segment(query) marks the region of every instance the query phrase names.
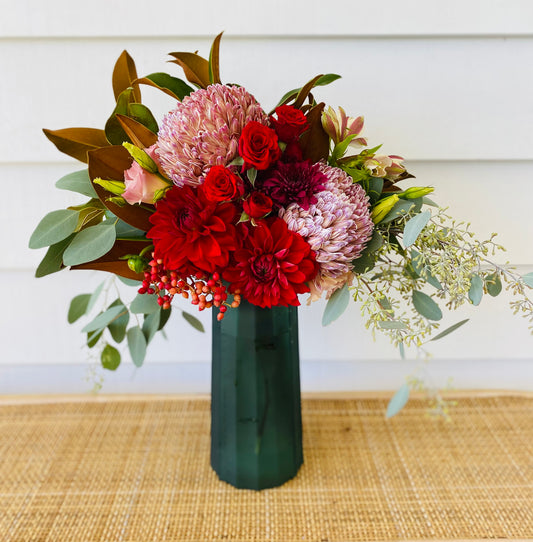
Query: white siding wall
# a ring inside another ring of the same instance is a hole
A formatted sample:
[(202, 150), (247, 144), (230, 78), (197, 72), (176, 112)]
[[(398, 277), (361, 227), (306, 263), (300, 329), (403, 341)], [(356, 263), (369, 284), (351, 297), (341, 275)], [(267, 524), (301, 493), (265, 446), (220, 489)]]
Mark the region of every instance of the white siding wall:
[[(125, 47), (136, 60), (139, 75), (168, 70), (178, 75), (178, 67), (166, 63), (168, 51), (198, 51), (205, 56), (214, 35), (225, 29), (221, 49), (222, 79), (243, 84), (268, 108), (288, 89), (299, 86), (317, 73), (336, 72), (344, 77), (316, 94), (330, 105), (343, 105), (350, 114), (366, 116), (365, 134), (373, 144), (384, 143), (384, 151), (404, 156), (419, 184), (436, 186), (435, 200), (448, 206), (456, 217), (470, 222), (481, 237), (498, 230), (500, 242), (508, 248), (506, 258), (525, 272), (533, 270), (531, 203), (533, 188), (533, 3), (526, 0), (428, 2), (414, 0), (366, 2), (273, 1), (260, 3), (205, 0), (201, 3), (164, 0), (156, 3), (107, 1), (75, 2), (65, 0), (4, 2), (0, 26), (0, 176), (3, 188), (0, 209), (2, 251), (0, 271), (2, 309), (0, 315), (0, 392), (82, 391), (91, 387), (82, 378), (88, 364), (79, 327), (66, 324), (66, 308), (74, 294), (91, 291), (105, 276), (89, 272), (64, 272), (37, 280), (32, 275), (44, 252), (27, 250), (28, 236), (45, 212), (79, 201), (76, 195), (54, 189), (55, 179), (81, 166), (60, 153), (42, 136), (41, 127), (53, 129), (75, 126), (102, 127), (114, 104), (110, 81), (114, 61)], [(503, 298), (483, 300), (481, 310), (468, 308), (448, 318), (445, 325), (471, 315), (471, 323), (433, 347), (435, 359), (420, 373), (439, 384), (452, 375), (456, 387), (519, 388), (533, 389), (533, 339), (529, 336), (526, 323), (511, 312)], [(372, 389), (397, 387), (419, 364), (398, 361), (398, 355), (382, 337), (375, 342), (361, 324), (356, 305), (329, 329), (320, 328), (323, 303), (301, 309), (301, 351), (304, 389)], [(145, 367), (138, 373), (128, 363), (115, 375), (106, 374), (105, 391), (208, 391), (210, 334), (201, 335), (183, 324), (177, 312), (168, 328), (169, 340), (160, 339), (151, 347)], [(173, 105), (161, 95), (146, 89), (145, 100), (159, 116)], [(208, 329), (210, 314), (201, 316)]]

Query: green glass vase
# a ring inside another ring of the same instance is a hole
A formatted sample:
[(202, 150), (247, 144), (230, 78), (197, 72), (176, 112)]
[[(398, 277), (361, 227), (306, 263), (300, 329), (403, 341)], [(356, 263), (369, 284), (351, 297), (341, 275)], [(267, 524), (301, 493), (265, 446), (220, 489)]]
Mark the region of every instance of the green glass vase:
[(279, 486), (295, 476), (303, 461), (298, 340), (298, 320), (297, 307), (275, 307), (271, 309), (261, 308), (243, 301), (238, 309), (231, 309), (226, 312), (223, 320), (219, 322), (216, 317), (217, 311), (213, 310), (211, 428), (211, 464), (220, 479), (238, 488), (259, 490)]

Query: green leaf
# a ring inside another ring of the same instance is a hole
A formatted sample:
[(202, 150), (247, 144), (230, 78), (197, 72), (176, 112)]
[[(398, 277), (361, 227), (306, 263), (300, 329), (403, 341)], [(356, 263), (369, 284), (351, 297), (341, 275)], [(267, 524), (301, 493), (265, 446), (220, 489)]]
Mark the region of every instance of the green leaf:
[(200, 332), (205, 332), (204, 326), (203, 325), (201, 321), (199, 320), (194, 316), (189, 313), (182, 311), (182, 315), (183, 317), (192, 327)]
[(63, 259), (65, 265), (70, 266), (84, 263), (95, 260), (107, 253), (114, 245), (116, 238), (116, 233), (114, 225), (108, 221), (94, 226), (91, 226), (79, 232), (72, 241), (65, 251)]
[(36, 270), (35, 277), (39, 278), (53, 273), (59, 271), (63, 268), (63, 254), (75, 235), (73, 234), (63, 240), (50, 246)]
[(157, 311), (152, 313), (145, 316), (142, 329), (147, 344), (149, 344), (155, 335), (159, 328), (160, 321), (161, 317), (161, 313), (162, 309), (161, 308)]
[(132, 302), (130, 306), (130, 312), (134, 314), (150, 314), (155, 312), (159, 310), (159, 306), (157, 302), (157, 296), (148, 294), (138, 294)]
[(531, 272), (521, 277), (524, 283), (531, 288), (533, 288), (533, 272)]
[(480, 276), (475, 274), (471, 276), (470, 288), (468, 294), (468, 296), (473, 305), (477, 306), (480, 304), (483, 294), (483, 281)]
[(98, 198), (90, 180), (87, 169), (77, 171), (66, 175), (60, 178), (55, 184), (56, 187), (60, 189), (67, 190), (83, 194), (91, 198)]
[(138, 103), (131, 103), (128, 107), (128, 114), (127, 116), (133, 119), (142, 124), (151, 131), (156, 134), (159, 130), (157, 122), (149, 108), (142, 104)]
[(384, 240), (381, 234), (375, 228), (372, 234), (372, 235), (372, 236), (370, 240), (365, 249), (365, 252), (370, 253), (372, 253), (376, 251), (383, 246)]
[(99, 297), (104, 287), (105, 283), (105, 281), (104, 281), (100, 283), (92, 294), (90, 299), (88, 303), (88, 306), (85, 313), (89, 313), (91, 311)]
[(399, 345), (399, 351), (401, 359), (404, 360), (406, 359), (405, 352), (405, 347), (403, 342), (400, 342)]
[(462, 326), (463, 325), (469, 321), (469, 319), (465, 319), (447, 328), (443, 331), (431, 339), (429, 340), (434, 341), (435, 341), (440, 339), (446, 336)]
[(115, 371), (119, 366), (121, 361), (121, 357), (120, 353), (116, 348), (109, 344), (106, 344), (101, 354), (101, 364), (103, 368), (108, 370)]
[(423, 197), (422, 198), (422, 202), (425, 206), (426, 205), (438, 208), (440, 207), (439, 205), (429, 198), (425, 196)]
[(45, 247), (55, 244), (63, 240), (73, 233), (76, 228), (78, 220), (78, 211), (65, 209), (53, 211), (49, 213), (41, 220), (31, 236), (29, 243), (29, 248), (34, 249)]
[(404, 247), (406, 248), (412, 245), (416, 240), (429, 221), (431, 217), (431, 213), (428, 209), (428, 211), (423, 212), (416, 215), (406, 222), (404, 229), (403, 238)]
[(146, 340), (140, 327), (136, 326), (131, 328), (127, 331), (127, 341), (130, 354), (132, 358), (133, 363), (138, 367), (142, 366), (145, 358), (146, 352)]
[(145, 77), (138, 80), (139, 83), (148, 84), (159, 89), (180, 101), (185, 97), (191, 94), (195, 90), (182, 80), (162, 72), (158, 72), (150, 74)]
[(432, 275), (420, 253), (412, 249), (410, 254), (411, 258), (411, 263), (415, 272), (417, 276), (421, 278), (434, 287), (439, 290), (443, 290), (442, 284)]
[(115, 226), (117, 238), (126, 239), (133, 239), (146, 240), (145, 233), (144, 231), (134, 227), (119, 219)]
[(429, 320), (437, 321), (442, 319), (442, 312), (438, 305), (431, 297), (424, 293), (414, 289), (412, 297), (413, 304), (417, 312)]
[(117, 275), (116, 277), (123, 283), (128, 286), (136, 287), (140, 287), (141, 283), (141, 281), (136, 280), (123, 277)]
[(408, 401), (410, 393), (410, 386), (406, 383), (399, 388), (391, 399), (387, 407), (386, 417), (390, 418), (394, 416), (400, 412), (404, 407)]
[(162, 330), (168, 321), (171, 315), (171, 311), (172, 311), (171, 307), (167, 309), (162, 309), (161, 312), (160, 322), (159, 324), (158, 331)]
[(366, 249), (356, 260), (352, 261), (352, 272), (359, 274), (363, 274), (373, 269), (375, 265), (376, 261), (376, 255), (368, 253), (367, 254)]
[(106, 328), (112, 321), (118, 318), (118, 316), (126, 310), (124, 306), (115, 306), (109, 308), (103, 312), (98, 315), (82, 329), (83, 332), (87, 332), (99, 330)]
[(390, 321), (386, 320), (388, 321), (380, 321), (379, 323), (379, 327), (383, 329), (390, 329), (388, 330), (397, 329), (406, 329), (407, 327), (403, 322), (399, 321)]
[(123, 314), (111, 322), (108, 326), (111, 335), (115, 342), (120, 343), (123, 341), (126, 335), (126, 329), (129, 322), (130, 317), (128, 309), (125, 306), (122, 301), (118, 297), (108, 308), (117, 307), (122, 307), (125, 314)]
[(501, 293), (502, 289), (502, 285), (498, 271), (486, 276), (484, 280), (485, 287), (487, 291), (492, 297), (496, 297)]
[(384, 219), (380, 221), (380, 225), (390, 222), (396, 219), (405, 215), (414, 207), (414, 203), (412, 201), (400, 199), (394, 206), (392, 210), (386, 215)]
[[(327, 85), (336, 80), (342, 76), (335, 74), (324, 74), (317, 79), (314, 83), (314, 86), (323, 86)], [(291, 97), (295, 98), (303, 87), (299, 87), (301, 88), (291, 90), (284, 95), (280, 100), (276, 106), (277, 107), (283, 104), (288, 102)]]
[(370, 199), (370, 204), (372, 205), (378, 201), (382, 193), (384, 182), (383, 178), (370, 177), (367, 182), (367, 193)]
[(103, 334), (103, 330), (97, 330), (95, 331), (89, 332), (87, 335), (87, 345), (89, 348), (93, 348), (98, 342)]
[(332, 294), (327, 303), (322, 318), (322, 326), (327, 326), (341, 316), (348, 306), (350, 298), (349, 288), (346, 282), (343, 287), (338, 289)]
[(105, 134), (108, 141), (113, 145), (121, 145), (125, 141), (130, 141), (130, 140), (116, 116), (118, 114), (126, 116), (130, 116), (129, 114), (128, 105), (135, 100), (134, 89), (131, 87), (124, 89), (117, 98), (117, 102), (114, 110), (105, 125)]
[(91, 298), (91, 294), (81, 294), (76, 296), (72, 299), (69, 307), (67, 319), (70, 324), (74, 323), (76, 321), (87, 312), (88, 303)]

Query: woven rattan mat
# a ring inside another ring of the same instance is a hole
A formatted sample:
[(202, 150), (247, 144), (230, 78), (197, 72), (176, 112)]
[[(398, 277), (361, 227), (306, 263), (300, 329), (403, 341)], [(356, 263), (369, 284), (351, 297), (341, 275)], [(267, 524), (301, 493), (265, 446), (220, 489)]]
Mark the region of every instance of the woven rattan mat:
[(261, 541), (334, 541), (511, 538), (533, 538), (533, 397), (495, 396), (459, 399), (451, 422), (425, 417), (426, 403), (413, 401), (396, 418), (384, 420), (385, 399), (306, 399), (303, 404), (305, 462), (297, 477), (280, 488), (260, 492), (237, 490), (218, 480), (209, 465), (209, 400), (166, 398), (75, 400), (0, 405), (0, 541), (212, 541), (216, 540)]

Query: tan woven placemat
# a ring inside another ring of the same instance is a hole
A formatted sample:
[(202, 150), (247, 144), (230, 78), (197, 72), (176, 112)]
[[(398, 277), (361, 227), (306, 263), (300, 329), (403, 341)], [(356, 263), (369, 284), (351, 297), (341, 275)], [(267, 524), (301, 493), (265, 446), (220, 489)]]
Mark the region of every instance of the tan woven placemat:
[(425, 417), (425, 403), (413, 401), (401, 414), (389, 421), (384, 420), (385, 399), (305, 400), (303, 406), (305, 463), (296, 478), (280, 488), (260, 492), (237, 490), (219, 481), (209, 466), (209, 401), (200, 399), (134, 399), (0, 405), (0, 541), (23, 541), (212, 541), (216, 540), (261, 541), (330, 541), (511, 538), (533, 538), (533, 397), (497, 396), (459, 399), (451, 423)]

